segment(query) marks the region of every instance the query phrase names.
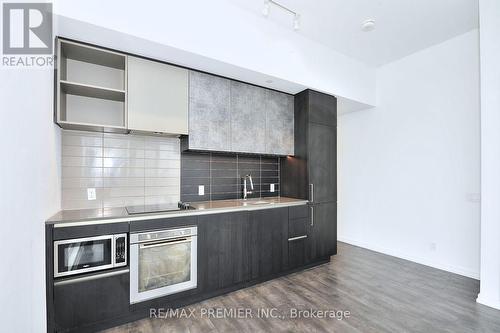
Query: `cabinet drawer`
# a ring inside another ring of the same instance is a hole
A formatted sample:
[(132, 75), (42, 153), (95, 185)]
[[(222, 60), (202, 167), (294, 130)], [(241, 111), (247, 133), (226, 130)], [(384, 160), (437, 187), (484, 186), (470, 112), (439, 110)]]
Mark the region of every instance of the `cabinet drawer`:
[(288, 238), (293, 238), (308, 235), (309, 231), (310, 219), (308, 218), (303, 218), (299, 219), (294, 219), (289, 220), (288, 233)]
[(310, 210), (308, 205), (302, 205), (300, 206), (295, 206), (289, 207), (289, 218), (292, 219), (296, 219), (305, 218), (309, 217), (309, 212)]
[(81, 281), (77, 278), (71, 282), (66, 284), (54, 285), (55, 322), (58, 329), (64, 331), (73, 329), (97, 323), (101, 321), (114, 319), (119, 317), (128, 315), (129, 307), (129, 273), (126, 271), (120, 274)]

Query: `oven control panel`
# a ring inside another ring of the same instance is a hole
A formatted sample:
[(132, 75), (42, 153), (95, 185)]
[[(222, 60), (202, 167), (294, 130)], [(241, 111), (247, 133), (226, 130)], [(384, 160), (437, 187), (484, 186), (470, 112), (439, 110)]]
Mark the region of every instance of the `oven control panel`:
[(115, 235), (115, 267), (120, 266), (126, 266), (127, 264), (127, 236), (126, 234), (123, 234), (119, 235)]

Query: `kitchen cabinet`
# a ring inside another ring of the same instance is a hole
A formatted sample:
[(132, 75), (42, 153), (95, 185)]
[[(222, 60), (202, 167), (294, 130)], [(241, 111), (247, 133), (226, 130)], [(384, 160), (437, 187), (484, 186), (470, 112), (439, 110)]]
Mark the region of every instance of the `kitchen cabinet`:
[(337, 227), (336, 212), (337, 190), (336, 173), (336, 109), (337, 105), (335, 97), (310, 90), (305, 90), (295, 96), (295, 156), (281, 160), (281, 195), (310, 200), (311, 219), (310, 242), (312, 261), (332, 255), (336, 253)]
[(69, 279), (63, 284), (59, 282), (54, 285), (54, 307), (55, 311), (54, 316), (57, 331), (64, 331), (76, 328), (81, 328), (85, 326), (94, 324), (107, 319), (127, 316), (129, 309), (129, 277), (128, 270), (120, 270), (122, 273), (116, 275), (101, 277), (97, 274), (93, 276), (98, 278), (85, 280), (77, 278)]
[(231, 129), (231, 150), (237, 152), (254, 153), (258, 153), (262, 154), (266, 153), (266, 97), (266, 90), (255, 86), (235, 81), (231, 81), (231, 115), (230, 119)]
[(311, 227), (310, 210), (308, 206), (304, 205), (305, 206), (290, 207), (289, 210), (288, 233), (288, 249), (289, 263), (288, 268), (293, 269), (303, 266), (311, 262)]
[(158, 62), (131, 56), (127, 56), (128, 84), (127, 98), (128, 120), (128, 129), (132, 131), (161, 133), (178, 135), (183, 134), (188, 134), (188, 70)]
[(56, 61), (55, 104), (56, 108), (55, 117), (55, 122), (64, 129), (97, 131), (126, 133), (126, 82), (127, 71), (125, 55), (115, 52), (58, 38), (56, 42)]
[(189, 76), (189, 138), (189, 148), (196, 150), (231, 151), (231, 144), (230, 101), (230, 96), (231, 80), (204, 73), (194, 71), (190, 71)]
[(260, 87), (203, 73), (191, 71), (189, 83), (189, 136), (182, 138), (182, 146), (184, 150), (201, 150), (227, 152), (235, 152), (276, 155), (293, 155), (294, 151), (294, 124), (294, 111), (293, 96), (283, 93)]
[(314, 202), (323, 202), (336, 201), (336, 127), (310, 122), (308, 125), (308, 166), (309, 190), (308, 199)]
[(281, 155), (294, 155), (294, 115), (293, 96), (270, 90), (267, 90), (266, 107), (266, 131), (265, 136), (266, 148), (265, 150), (266, 154)]
[(200, 264), (199, 283), (199, 287), (203, 292), (212, 291), (229, 287), (232, 285), (244, 282), (249, 279), (249, 246), (248, 229), (249, 221), (247, 212), (236, 212), (230, 213), (203, 215), (198, 217), (199, 250), (198, 252), (200, 257), (198, 261)]
[(311, 221), (310, 242), (311, 247), (309, 260), (313, 262), (317, 260), (326, 258), (337, 253), (337, 241), (336, 216), (337, 218), (336, 202), (325, 202), (310, 206), (312, 219)]
[(258, 210), (250, 212), (250, 231), (249, 235), (250, 239), (250, 253), (251, 279), (258, 279), (285, 271), (288, 265), (288, 208), (277, 208), (273, 209)]

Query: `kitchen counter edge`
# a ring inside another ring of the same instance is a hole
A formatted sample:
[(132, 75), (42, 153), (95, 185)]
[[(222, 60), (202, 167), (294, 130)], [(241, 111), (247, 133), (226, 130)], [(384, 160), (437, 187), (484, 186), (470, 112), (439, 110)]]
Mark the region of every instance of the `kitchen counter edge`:
[[(126, 209), (121, 207), (117, 208), (101, 209), (69, 210), (62, 210), (44, 222), (49, 225), (54, 225), (54, 227), (69, 227), (85, 225), (125, 222), (141, 221), (145, 220), (169, 218), (188, 216), (204, 215), (240, 211), (248, 211), (277, 208), (279, 207), (298, 206), (307, 204), (308, 200), (283, 197), (278, 197), (279, 202), (268, 203), (264, 204), (254, 204), (250, 206), (242, 206), (215, 208), (210, 208), (190, 210), (184, 210), (169, 212), (148, 213), (135, 215), (128, 215)], [(221, 202), (226, 200), (203, 202), (206, 203)], [(193, 202), (193, 205), (201, 204)], [(286, 201), (281, 202), (282, 198)]]

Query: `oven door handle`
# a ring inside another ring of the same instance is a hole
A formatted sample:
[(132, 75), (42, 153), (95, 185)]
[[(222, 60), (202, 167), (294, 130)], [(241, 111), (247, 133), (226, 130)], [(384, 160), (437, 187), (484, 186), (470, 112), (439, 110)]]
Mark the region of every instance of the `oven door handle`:
[(179, 244), (184, 243), (191, 242), (191, 238), (182, 238), (180, 239), (170, 240), (158, 242), (153, 242), (141, 244), (139, 246), (140, 249), (145, 248), (150, 248), (163, 246), (170, 245)]

